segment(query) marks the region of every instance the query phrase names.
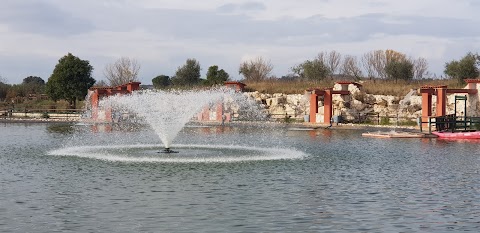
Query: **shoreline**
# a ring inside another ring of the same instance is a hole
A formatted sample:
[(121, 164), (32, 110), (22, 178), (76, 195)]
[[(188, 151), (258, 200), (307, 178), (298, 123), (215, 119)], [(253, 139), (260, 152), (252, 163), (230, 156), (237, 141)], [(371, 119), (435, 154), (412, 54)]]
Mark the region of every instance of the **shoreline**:
[(0, 118), (0, 123), (75, 123), (79, 122), (79, 120), (71, 119), (58, 119), (38, 118)]
[[(234, 122), (228, 122), (223, 125), (226, 126), (256, 126), (260, 125), (269, 126), (275, 126), (292, 127), (310, 129), (316, 130), (317, 129), (393, 129), (398, 129), (414, 131), (419, 131), (419, 126), (405, 126), (383, 125), (369, 125), (348, 123), (344, 124), (334, 124), (331, 126), (327, 124), (323, 124), (301, 123), (297, 122), (293, 123), (276, 122), (268, 121), (263, 122), (253, 121), (238, 121)], [(110, 123), (100, 122), (96, 123), (92, 122), (85, 121), (85, 122), (78, 119), (62, 119), (40, 118), (0, 118), (0, 123), (37, 123), (41, 124), (50, 123), (54, 124), (63, 123), (70, 123), (68, 124), (76, 123), (103, 124), (108, 124)], [(222, 123), (218, 122), (207, 122), (191, 121), (186, 124), (196, 125), (213, 126), (222, 126)]]

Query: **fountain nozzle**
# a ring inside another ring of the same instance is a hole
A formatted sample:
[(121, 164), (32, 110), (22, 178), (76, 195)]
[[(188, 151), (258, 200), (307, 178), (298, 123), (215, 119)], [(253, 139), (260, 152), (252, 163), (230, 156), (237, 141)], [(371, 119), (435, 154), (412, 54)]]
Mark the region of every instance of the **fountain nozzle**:
[(164, 150), (157, 153), (164, 153), (168, 154), (173, 153), (180, 153), (178, 151), (174, 151), (169, 148), (164, 148)]

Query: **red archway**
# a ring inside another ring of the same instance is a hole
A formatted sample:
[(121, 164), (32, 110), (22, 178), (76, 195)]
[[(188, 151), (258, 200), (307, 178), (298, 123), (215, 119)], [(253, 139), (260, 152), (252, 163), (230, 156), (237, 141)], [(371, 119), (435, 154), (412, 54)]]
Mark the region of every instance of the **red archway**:
[(324, 116), (323, 123), (329, 124), (331, 119), (333, 115), (333, 95), (337, 94), (342, 95), (349, 95), (350, 93), (348, 90), (348, 85), (353, 84), (357, 85), (361, 85), (357, 83), (345, 81), (335, 83), (341, 85), (341, 90), (333, 90), (333, 88), (317, 89), (311, 89), (307, 90), (307, 93), (310, 93), (310, 110), (309, 123), (316, 123), (316, 115), (318, 112), (318, 97), (323, 95), (324, 99)]
[[(91, 115), (92, 120), (97, 121), (98, 119), (98, 112), (99, 103), (100, 99), (106, 97), (118, 94), (129, 94), (135, 91), (140, 89), (140, 82), (131, 82), (126, 84), (125, 84), (114, 87), (93, 87), (89, 89), (90, 97), (91, 104), (92, 116)], [(111, 109), (107, 109), (105, 112), (105, 121), (111, 121)]]
[[(478, 90), (477, 89), (477, 83), (480, 83), (480, 79), (467, 79), (467, 88), (463, 89), (448, 89), (446, 85), (436, 86), (425, 86), (421, 87), (420, 93), (422, 94), (422, 122), (428, 122), (428, 118), (432, 116), (432, 96), (436, 94), (436, 112), (435, 116), (442, 116), (446, 115), (447, 98), (447, 94), (466, 94), (470, 95), (477, 94)], [(427, 127), (429, 123), (423, 123), (423, 126)]]

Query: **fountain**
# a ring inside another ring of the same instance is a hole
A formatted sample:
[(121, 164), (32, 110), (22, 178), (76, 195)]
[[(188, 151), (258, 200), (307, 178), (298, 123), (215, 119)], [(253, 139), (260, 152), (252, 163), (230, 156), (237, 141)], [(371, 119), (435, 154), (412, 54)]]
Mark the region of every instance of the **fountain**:
[(165, 148), (161, 153), (175, 153), (170, 148), (173, 140), (184, 126), (195, 114), (201, 111), (204, 107), (214, 103), (220, 101), (225, 97), (232, 94), (230, 90), (224, 88), (198, 91), (152, 91), (148, 90), (135, 92), (130, 95), (124, 95), (110, 96), (102, 102), (101, 106), (114, 109), (115, 112), (121, 110), (136, 113), (140, 118), (144, 119), (147, 124), (150, 125), (161, 140)]
[[(253, 121), (264, 120), (266, 116), (264, 110), (260, 108), (258, 104), (241, 93), (225, 87), (204, 90), (166, 91), (137, 91), (127, 95), (120, 95), (110, 96), (101, 100), (99, 107), (106, 109), (111, 109), (113, 116), (124, 115), (133, 116), (134, 122), (139, 122), (146, 127), (130, 132), (122, 132), (86, 134), (84, 141), (89, 141), (80, 146), (76, 144), (52, 151), (51, 155), (84, 157), (112, 161), (135, 162), (230, 162), (287, 159), (298, 159), (306, 156), (303, 152), (288, 148), (283, 148), (279, 145), (275, 146), (270, 133), (266, 132), (251, 138), (246, 137), (243, 133), (239, 134), (237, 132), (246, 129)], [(201, 126), (189, 124), (187, 131), (192, 131), (192, 127), (201, 133), (207, 127), (214, 127), (221, 128), (220, 131), (227, 130), (232, 133), (218, 133), (196, 136), (182, 142), (173, 144), (174, 140), (185, 127), (200, 111), (221, 105), (225, 112), (233, 113), (238, 118), (249, 122), (245, 124), (241, 123), (238, 127), (213, 125)], [(261, 131), (269, 127), (262, 121), (250, 127), (254, 130)], [(160, 139), (162, 145), (155, 144), (155, 138), (148, 135), (152, 131)], [(116, 121), (115, 126), (124, 123), (121, 121)], [(122, 129), (127, 127), (118, 127)]]

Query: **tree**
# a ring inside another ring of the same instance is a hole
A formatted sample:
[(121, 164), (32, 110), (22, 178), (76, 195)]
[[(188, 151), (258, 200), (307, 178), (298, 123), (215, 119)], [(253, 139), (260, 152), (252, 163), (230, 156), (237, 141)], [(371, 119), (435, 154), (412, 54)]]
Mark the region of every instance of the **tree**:
[(385, 62), (384, 60), (385, 68), (389, 63), (393, 62), (396, 62), (403, 61), (407, 59), (405, 54), (398, 52), (394, 50), (386, 50), (385, 53)]
[(269, 78), (270, 74), (273, 69), (273, 66), (269, 60), (268, 61), (266, 60), (262, 57), (258, 57), (253, 60), (242, 62), (239, 68), (239, 74), (243, 75), (246, 81), (251, 81), (256, 82), (265, 80)]
[(186, 64), (178, 68), (175, 75), (171, 80), (174, 85), (183, 86), (189, 86), (198, 84), (200, 81), (200, 74), (201, 68), (199, 62), (195, 59), (187, 59)]
[(321, 58), (322, 57), (317, 56), (313, 61), (308, 60), (292, 68), (292, 71), (303, 79), (318, 81), (325, 79), (330, 73), (330, 69), (328, 67)]
[(212, 65), (214, 66), (210, 66), (208, 70), (206, 75), (207, 80), (206, 80), (208, 85), (213, 85), (222, 84), (229, 79), (229, 74), (222, 69), (218, 70), (218, 66), (216, 65)]
[(327, 57), (326, 59), (326, 63), (325, 63), (328, 67), (332, 76), (337, 73), (337, 71), (340, 65), (342, 56), (341, 55), (340, 53), (334, 50), (330, 52), (329, 52)]
[(387, 58), (385, 52), (382, 50), (376, 50), (372, 52), (373, 57), (372, 55), (373, 60), (370, 62), (373, 62), (373, 66), (377, 77), (380, 78), (385, 79), (386, 77), (385, 69), (387, 61)]
[(28, 77), (23, 79), (22, 86), (26, 94), (39, 94), (44, 93), (45, 86), (45, 82), (42, 78), (35, 76), (28, 76)]
[(131, 82), (138, 82), (138, 74), (140, 69), (140, 65), (138, 63), (135, 59), (131, 59), (127, 57), (122, 57), (115, 62), (115, 63), (107, 65), (104, 70), (104, 76), (108, 81), (110, 86), (117, 86), (125, 84)]
[(353, 56), (345, 56), (341, 67), (341, 71), (344, 75), (352, 77), (356, 80), (360, 80), (362, 75), (362, 71), (359, 66), (359, 61), (358, 63), (357, 57)]
[(11, 87), (11, 86), (5, 83), (5, 80), (2, 79), (0, 75), (0, 100), (5, 100), (8, 92)]
[(375, 78), (375, 67), (373, 61), (373, 53), (369, 52), (364, 54), (361, 60), (362, 65), (367, 74), (368, 78), (371, 79)]
[(386, 72), (388, 78), (391, 79), (395, 80), (396, 83), (398, 79), (407, 80), (407, 81), (413, 79), (414, 75), (414, 66), (413, 62), (412, 62), (407, 59), (400, 59), (398, 60), (394, 59), (387, 64), (385, 68), (385, 74)]
[(157, 89), (164, 88), (170, 85), (171, 84), (171, 80), (169, 76), (165, 75), (159, 75), (152, 79), (152, 82), (155, 88)]
[(427, 75), (428, 73), (428, 63), (426, 59), (421, 57), (413, 61), (414, 65), (414, 78), (417, 79), (422, 79), (424, 75)]
[(84, 99), (88, 91), (88, 89), (94, 85), (95, 81), (92, 76), (93, 67), (90, 65), (88, 60), (83, 60), (69, 53), (61, 58), (55, 67), (52, 74), (48, 80), (46, 86), (46, 91), (50, 98), (54, 100), (64, 99), (69, 101), (71, 107), (76, 109), (76, 101)]
[(479, 64), (479, 55), (468, 52), (462, 59), (458, 61), (454, 60), (445, 64), (445, 68), (444, 73), (448, 76), (452, 78), (457, 79), (459, 83), (463, 83), (463, 79), (473, 78), (477, 78), (479, 75), (478, 62)]
[(108, 85), (105, 80), (99, 80), (101, 81), (97, 81), (94, 86), (97, 87), (108, 87)]
[(24, 78), (22, 84), (35, 84), (44, 85), (45, 83), (45, 81), (41, 78), (37, 76), (29, 76), (26, 78)]

